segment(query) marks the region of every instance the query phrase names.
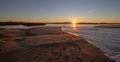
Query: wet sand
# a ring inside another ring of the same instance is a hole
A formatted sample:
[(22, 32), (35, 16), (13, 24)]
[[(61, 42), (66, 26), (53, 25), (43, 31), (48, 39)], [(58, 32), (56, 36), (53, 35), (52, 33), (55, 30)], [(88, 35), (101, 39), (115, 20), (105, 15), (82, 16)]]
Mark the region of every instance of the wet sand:
[(0, 29), (0, 62), (113, 62), (107, 57), (106, 57), (102, 51), (91, 44), (89, 43), (85, 40), (80, 37), (66, 33), (62, 31), (61, 32), (61, 27), (41, 27), (37, 28), (23, 29), (16, 28), (12, 28)]

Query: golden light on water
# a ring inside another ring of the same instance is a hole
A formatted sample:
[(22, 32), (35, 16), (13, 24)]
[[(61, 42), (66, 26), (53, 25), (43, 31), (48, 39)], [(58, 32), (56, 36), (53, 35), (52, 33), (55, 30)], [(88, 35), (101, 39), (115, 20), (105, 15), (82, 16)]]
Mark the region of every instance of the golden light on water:
[(72, 21), (73, 27), (76, 28), (76, 21)]
[(77, 23), (75, 18), (73, 18), (72, 22), (72, 26), (75, 31), (76, 29), (76, 27)]

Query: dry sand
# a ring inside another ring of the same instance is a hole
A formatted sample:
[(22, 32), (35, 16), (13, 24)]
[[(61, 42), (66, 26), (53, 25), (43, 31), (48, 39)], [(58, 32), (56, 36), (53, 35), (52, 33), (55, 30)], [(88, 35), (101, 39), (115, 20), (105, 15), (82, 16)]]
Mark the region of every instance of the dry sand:
[(21, 29), (16, 28), (0, 29), (0, 62), (112, 62), (111, 60), (104, 55), (104, 53), (94, 46), (89, 43), (85, 40), (80, 37), (63, 32), (60, 27), (41, 27), (39, 28)]

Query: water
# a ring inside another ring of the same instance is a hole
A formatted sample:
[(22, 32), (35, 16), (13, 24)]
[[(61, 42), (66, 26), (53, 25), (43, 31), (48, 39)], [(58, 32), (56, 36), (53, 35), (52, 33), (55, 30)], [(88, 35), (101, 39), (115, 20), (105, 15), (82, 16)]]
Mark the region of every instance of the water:
[(22, 28), (26, 29), (36, 27), (45, 27), (40, 25), (41, 26), (31, 26), (19, 25), (4, 25), (6, 26), (2, 25), (4, 26), (0, 26), (0, 28)]
[[(101, 49), (104, 53), (105, 52), (106, 55), (110, 58), (116, 61), (116, 62), (120, 62), (120, 28), (94, 28), (95, 25), (88, 24), (84, 24), (78, 25), (77, 26), (76, 30), (73, 29), (71, 25), (67, 24), (60, 24), (59, 26), (63, 27), (62, 29), (63, 31), (72, 33), (81, 37), (85, 39), (90, 43)], [(58, 25), (59, 24), (55, 24), (51, 25), (47, 25), (50, 26), (58, 26)]]
[[(116, 61), (116, 62), (120, 62), (120, 28), (94, 28), (95, 25), (87, 24), (85, 24), (77, 25), (77, 27), (75, 31), (72, 27), (72, 25), (68, 24), (48, 24), (44, 26), (61, 26), (63, 31), (65, 32), (69, 32), (77, 35), (85, 39), (90, 43), (101, 49), (104, 53), (105, 52), (106, 55), (110, 58)], [(13, 26), (0, 26), (0, 28), (25, 28), (40, 27), (45, 27), (43, 26), (35, 26), (29, 27), (21, 25), (17, 25)]]

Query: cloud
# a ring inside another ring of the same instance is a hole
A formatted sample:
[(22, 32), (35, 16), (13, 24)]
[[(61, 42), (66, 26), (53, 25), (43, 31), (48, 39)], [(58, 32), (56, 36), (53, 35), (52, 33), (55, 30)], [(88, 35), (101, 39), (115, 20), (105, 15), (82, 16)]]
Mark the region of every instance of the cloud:
[(88, 10), (88, 13), (92, 13), (96, 11), (96, 9), (92, 9)]

